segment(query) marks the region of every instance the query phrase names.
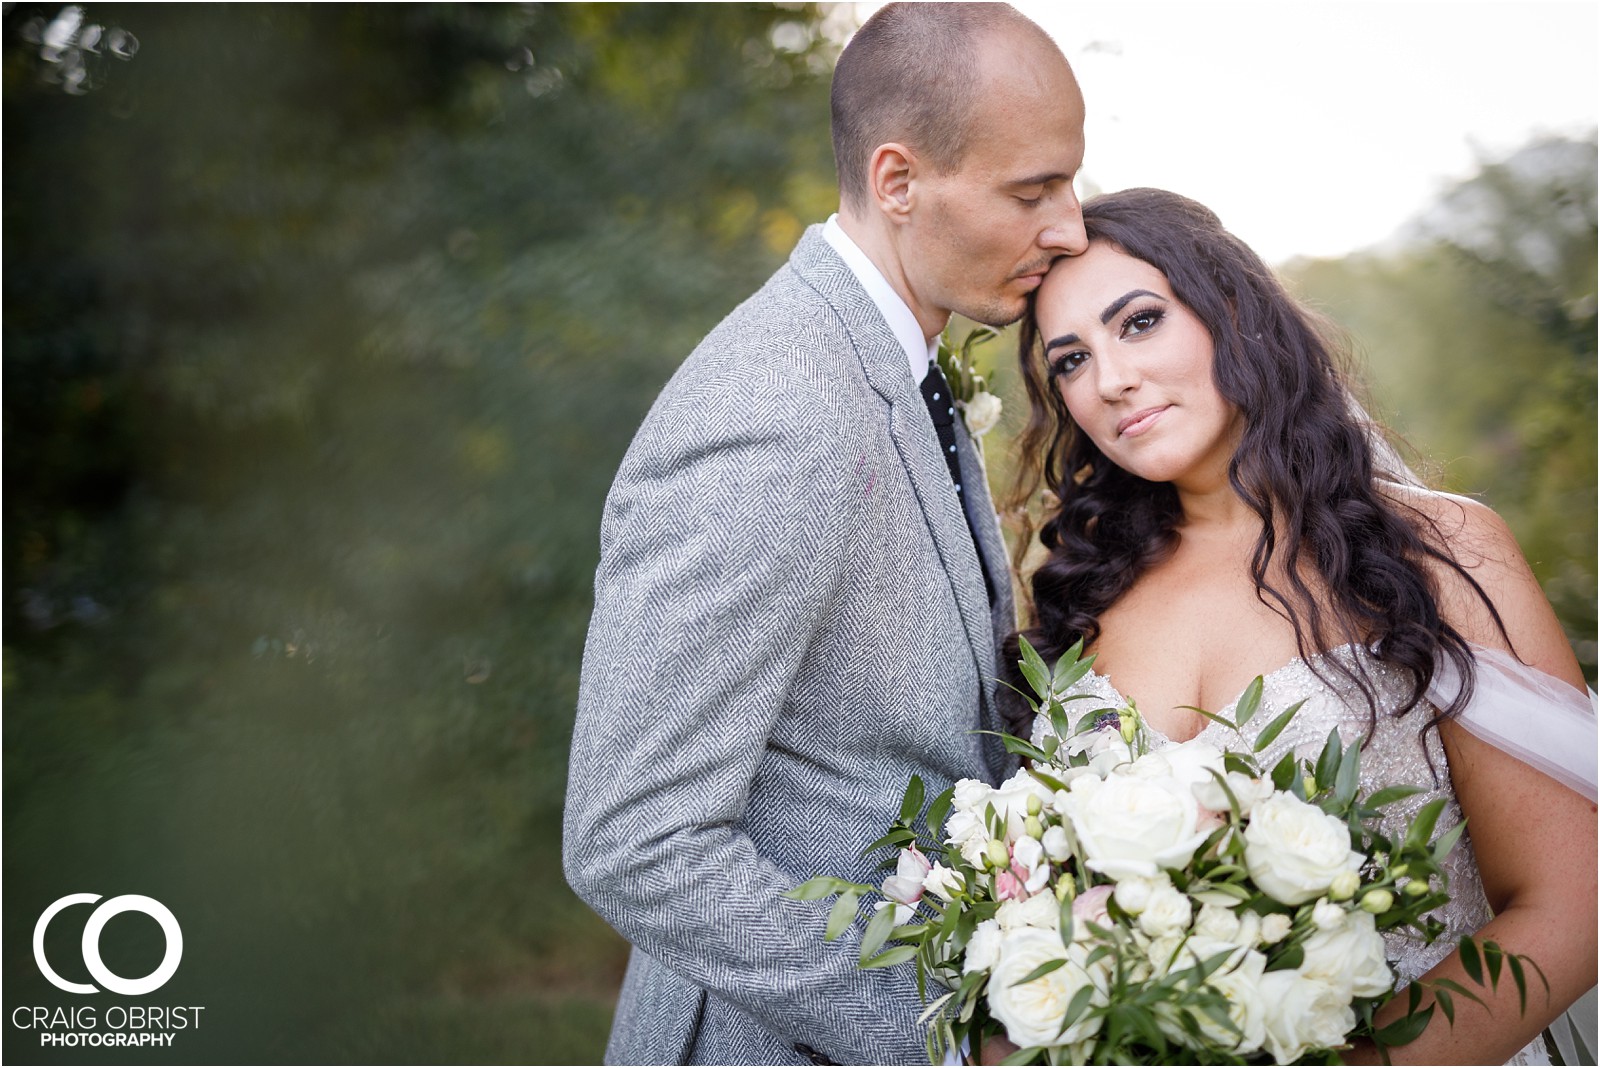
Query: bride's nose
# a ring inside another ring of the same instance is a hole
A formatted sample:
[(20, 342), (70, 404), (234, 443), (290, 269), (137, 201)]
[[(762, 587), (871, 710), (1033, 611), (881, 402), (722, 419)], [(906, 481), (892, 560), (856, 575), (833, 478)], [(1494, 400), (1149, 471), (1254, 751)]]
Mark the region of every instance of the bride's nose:
[(1094, 362), (1097, 389), (1102, 399), (1108, 402), (1115, 402), (1137, 387), (1141, 381), (1136, 362), (1124, 354), (1114, 351), (1098, 353)]

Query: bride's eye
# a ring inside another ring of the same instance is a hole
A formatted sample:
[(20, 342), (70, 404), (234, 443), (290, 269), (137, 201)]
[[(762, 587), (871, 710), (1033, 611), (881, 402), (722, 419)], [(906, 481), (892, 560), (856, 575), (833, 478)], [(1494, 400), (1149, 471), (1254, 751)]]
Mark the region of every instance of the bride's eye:
[(1050, 361), (1048, 380), (1052, 384), (1058, 377), (1069, 376), (1087, 361), (1089, 354), (1081, 350), (1077, 350), (1059, 354)]
[(1157, 326), (1164, 317), (1164, 311), (1157, 308), (1152, 308), (1133, 312), (1123, 321), (1121, 335), (1125, 337), (1139, 335), (1147, 332)]

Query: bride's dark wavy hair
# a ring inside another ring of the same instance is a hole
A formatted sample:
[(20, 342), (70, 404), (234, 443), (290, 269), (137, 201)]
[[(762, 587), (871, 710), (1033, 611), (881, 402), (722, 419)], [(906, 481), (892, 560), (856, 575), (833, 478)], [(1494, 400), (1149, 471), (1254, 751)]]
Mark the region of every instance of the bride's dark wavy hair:
[[(1259, 599), (1293, 624), (1300, 656), (1327, 682), (1328, 667), (1362, 689), (1374, 727), (1378, 708), (1376, 685), (1357, 657), (1353, 668), (1341, 657), (1313, 660), (1311, 654), (1354, 642), (1403, 672), (1409, 686), (1398, 716), (1420, 703), (1433, 679), (1436, 652), (1450, 658), (1466, 683), (1458, 697), (1423, 729), (1458, 711), (1470, 697), (1474, 671), (1467, 640), (1440, 616), (1436, 586), (1422, 563), (1431, 559), (1450, 567), (1475, 589), (1504, 633), (1498, 613), (1478, 583), (1447, 553), (1443, 537), (1428, 518), (1379, 492), (1375, 478), (1408, 479), (1402, 462), (1374, 461), (1379, 433), (1354, 406), (1335, 332), (1298, 304), (1256, 254), (1224, 228), (1213, 212), (1189, 198), (1155, 189), (1134, 189), (1093, 198), (1083, 206), (1088, 240), (1108, 244), (1162, 271), (1177, 299), (1205, 323), (1214, 346), (1213, 377), (1220, 394), (1242, 415), (1242, 435), (1227, 472), (1232, 487), (1263, 523), (1249, 566)], [(1031, 625), (1022, 632), (1049, 663), (1080, 639), (1089, 647), (1100, 636), (1100, 617), (1150, 567), (1175, 550), (1182, 514), (1175, 488), (1131, 475), (1106, 458), (1075, 424), (1047, 378), (1041, 334), (1031, 305), (1021, 324), (1019, 356), (1031, 409), (1007, 511), (1019, 529), (1012, 562), (1020, 573), (1034, 530), (1032, 506), (1047, 487), (1038, 537), (1048, 556), (1031, 577)], [(1006, 710), (1011, 729), (1023, 734), (1031, 710), (1013, 697)], [(1016, 670), (1018, 640), (1013, 634), (1003, 656), (1012, 684), (1025, 688)], [(1274, 560), (1286, 586), (1283, 590), (1267, 579)], [(1326, 594), (1314, 594), (1308, 574)]]

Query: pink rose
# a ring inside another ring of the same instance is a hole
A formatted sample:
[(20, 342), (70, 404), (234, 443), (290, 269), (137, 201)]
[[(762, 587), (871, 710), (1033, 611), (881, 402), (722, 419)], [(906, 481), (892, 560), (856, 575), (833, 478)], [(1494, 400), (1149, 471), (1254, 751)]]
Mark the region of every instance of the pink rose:
[(1104, 926), (1111, 925), (1106, 903), (1112, 895), (1114, 888), (1111, 884), (1095, 886), (1081, 894), (1073, 901), (1072, 912), (1075, 921), (1091, 922)]

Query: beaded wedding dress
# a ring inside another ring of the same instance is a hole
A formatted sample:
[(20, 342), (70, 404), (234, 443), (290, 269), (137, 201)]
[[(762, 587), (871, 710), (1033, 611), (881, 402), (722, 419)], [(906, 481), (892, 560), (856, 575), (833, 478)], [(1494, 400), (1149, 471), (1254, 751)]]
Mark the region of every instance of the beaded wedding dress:
[[(1437, 826), (1440, 833), (1462, 821), (1438, 731), (1418, 731), (1435, 709), (1419, 706), (1400, 719), (1382, 712), (1400, 705), (1406, 689), (1402, 675), (1355, 644), (1304, 659), (1297, 658), (1264, 677), (1261, 706), (1240, 733), (1212, 721), (1196, 737), (1220, 749), (1247, 749), (1281, 710), (1304, 698), (1304, 704), (1282, 733), (1259, 754), (1262, 768), (1271, 768), (1289, 751), (1314, 760), (1334, 727), (1347, 745), (1371, 730), (1369, 709), (1360, 689), (1337, 671), (1331, 661), (1336, 657), (1370, 676), (1378, 693), (1380, 711), (1372, 739), (1361, 751), (1361, 793), (1392, 785), (1414, 785), (1424, 790), (1389, 807), (1389, 818), (1404, 824), (1433, 798), (1447, 801)], [(1593, 798), (1594, 720), (1591, 704), (1571, 688), (1496, 652), (1473, 647), (1479, 665), (1474, 700), (1460, 722), (1476, 736), (1485, 737), (1476, 726), (1503, 727), (1505, 735), (1527, 740), (1529, 687), (1538, 688), (1559, 706), (1543, 747), (1553, 750), (1553, 756), (1518, 752), (1514, 754), (1581, 791), (1586, 774), (1588, 795)], [(1447, 931), (1431, 945), (1397, 931), (1386, 933), (1387, 955), (1403, 980), (1415, 980), (1452, 952), (1460, 936), (1478, 931), (1492, 919), (1468, 832), (1445, 861), (1451, 901), (1435, 914)], [(1090, 671), (1071, 691), (1098, 699), (1067, 702), (1068, 715), (1074, 719), (1101, 709), (1126, 704), (1110, 678)], [(1507, 1063), (1550, 1064), (1544, 1041), (1538, 1038)], [(1575, 744), (1587, 744), (1588, 768), (1571, 769), (1562, 751)], [(1447, 703), (1458, 685), (1452, 673), (1445, 672), (1429, 697)], [(1048, 722), (1041, 718), (1032, 731), (1037, 745), (1050, 730)], [(1150, 730), (1157, 747), (1175, 744), (1157, 731)], [(1505, 726), (1503, 715), (1513, 715), (1515, 729)], [(1505, 709), (1489, 708), (1498, 700), (1511, 702)], [(1231, 720), (1233, 706), (1217, 711)]]

